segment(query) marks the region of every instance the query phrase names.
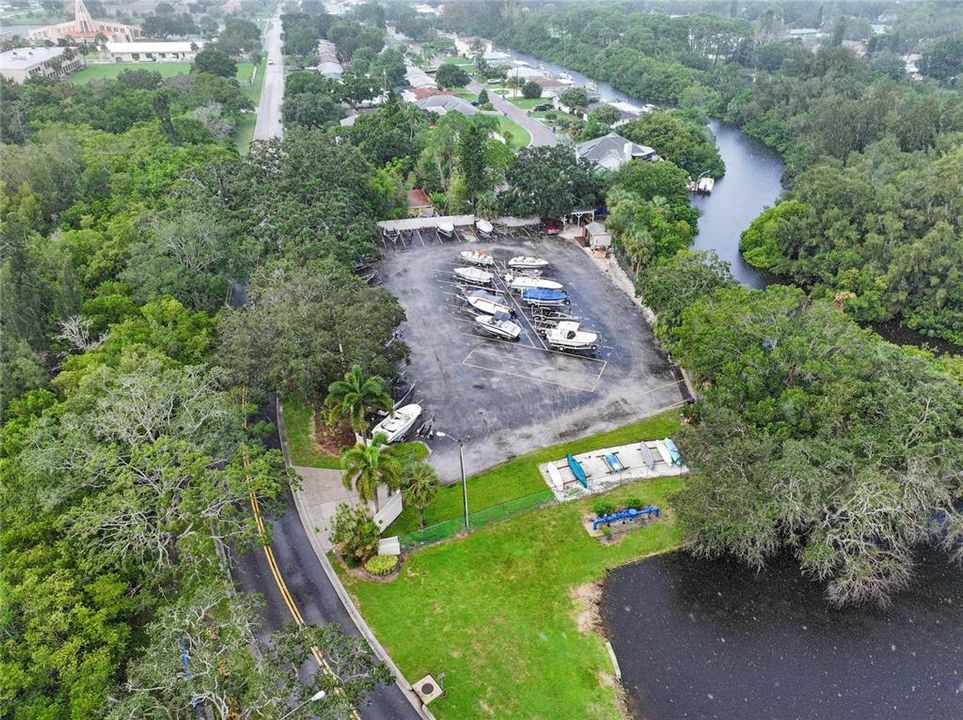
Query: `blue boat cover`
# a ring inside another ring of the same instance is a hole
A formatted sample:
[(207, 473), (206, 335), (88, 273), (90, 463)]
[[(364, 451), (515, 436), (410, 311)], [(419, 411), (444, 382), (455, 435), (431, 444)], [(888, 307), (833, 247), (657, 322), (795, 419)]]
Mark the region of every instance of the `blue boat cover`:
[(678, 448), (672, 440), (666, 437), (663, 442), (671, 457), (674, 464), (681, 466), (682, 464), (681, 454)]
[(522, 291), (521, 295), (523, 300), (549, 301), (560, 301), (564, 300), (568, 297), (564, 291), (541, 288), (527, 288)]
[(611, 453), (606, 453), (604, 456), (605, 461), (610, 468), (614, 472), (620, 472), (625, 469), (618, 457)]
[(587, 489), (587, 477), (579, 462), (575, 459), (573, 455), (569, 454), (566, 457), (568, 465), (576, 479), (583, 487)]

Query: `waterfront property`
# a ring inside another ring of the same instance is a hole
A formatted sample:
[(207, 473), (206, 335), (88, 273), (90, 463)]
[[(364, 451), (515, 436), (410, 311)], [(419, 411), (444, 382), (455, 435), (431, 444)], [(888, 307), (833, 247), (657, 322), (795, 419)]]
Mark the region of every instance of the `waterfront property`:
[(10, 50), (0, 53), (0, 75), (8, 80), (20, 84), (32, 79), (64, 77), (83, 65), (83, 58), (79, 54), (67, 53), (68, 48), (60, 47), (27, 47)]
[[(408, 678), (444, 675), (446, 696), (432, 703), (431, 710), (439, 720), (469, 720), (486, 718), (581, 718), (617, 720), (619, 716), (613, 666), (602, 637), (598, 636), (594, 604), (605, 568), (677, 547), (681, 536), (670, 515), (621, 536), (619, 543), (604, 545), (584, 531), (582, 522), (592, 509), (590, 499), (528, 512), (478, 531), (465, 538), (439, 544), (409, 555), (399, 576), (391, 582), (369, 582), (346, 576), (345, 583), (373, 630)], [(679, 487), (680, 477), (652, 479), (627, 485), (603, 497), (617, 506), (632, 497), (664, 509), (672, 492)], [(537, 461), (547, 451), (538, 451), (472, 479), (475, 489), (497, 482), (538, 483)], [(678, 415), (674, 413), (632, 425), (631, 432), (657, 436), (669, 432)], [(565, 448), (548, 448), (554, 455)], [(592, 445), (589, 438), (577, 446)]]
[(581, 143), (576, 146), (576, 153), (579, 158), (583, 158), (591, 162), (600, 169), (611, 171), (617, 170), (627, 163), (634, 159), (640, 159), (652, 161), (661, 159), (653, 148), (635, 143), (612, 131), (604, 136)]

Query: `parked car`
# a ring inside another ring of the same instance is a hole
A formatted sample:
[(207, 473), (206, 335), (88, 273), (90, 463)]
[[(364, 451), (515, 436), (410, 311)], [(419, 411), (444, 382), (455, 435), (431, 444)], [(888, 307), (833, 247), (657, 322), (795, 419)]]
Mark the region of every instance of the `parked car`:
[(544, 103), (533, 106), (533, 111), (540, 112), (549, 111), (553, 109), (553, 105), (549, 103)]
[(549, 235), (558, 235), (562, 229), (562, 224), (560, 220), (556, 218), (542, 218), (543, 231)]

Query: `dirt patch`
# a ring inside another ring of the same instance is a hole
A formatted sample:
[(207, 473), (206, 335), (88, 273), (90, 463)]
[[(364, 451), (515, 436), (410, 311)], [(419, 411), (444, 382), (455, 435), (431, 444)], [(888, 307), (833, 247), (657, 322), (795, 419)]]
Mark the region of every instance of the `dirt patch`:
[(598, 608), (602, 598), (602, 581), (595, 581), (574, 587), (571, 591), (571, 596), (576, 608), (576, 622), (579, 632), (584, 633), (595, 632), (602, 634), (603, 628)]
[(321, 453), (331, 456), (339, 457), (342, 447), (353, 446), (357, 440), (350, 426), (345, 422), (339, 422), (334, 428), (330, 428), (323, 422), (319, 423), (316, 413), (312, 413), (312, 434), (315, 447)]

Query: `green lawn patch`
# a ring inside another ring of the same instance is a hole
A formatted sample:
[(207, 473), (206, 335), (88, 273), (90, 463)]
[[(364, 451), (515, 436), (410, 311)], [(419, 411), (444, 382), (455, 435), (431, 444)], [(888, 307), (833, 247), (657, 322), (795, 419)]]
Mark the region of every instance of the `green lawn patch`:
[(135, 70), (144, 69), (159, 73), (164, 78), (190, 73), (191, 63), (183, 62), (130, 62), (128, 63), (113, 63), (91, 64), (67, 77), (70, 83), (81, 84), (95, 80), (115, 79), (125, 69)]
[[(540, 464), (563, 457), (568, 453), (575, 454), (647, 439), (658, 439), (676, 434), (680, 427), (679, 410), (672, 410), (636, 422), (617, 429), (574, 441), (536, 450), (468, 478), (469, 513), (473, 514), (508, 503), (517, 503), (524, 508), (525, 499), (530, 499), (532, 505), (544, 502), (551, 494), (538, 470)], [(426, 525), (430, 526), (457, 520), (463, 517), (463, 502), (461, 483), (440, 488), (434, 503), (425, 510)], [(405, 506), (403, 513), (385, 530), (385, 535), (407, 535), (418, 530), (418, 518), (416, 510), (411, 506)], [(287, 424), (287, 405), (285, 405), (285, 419)]]
[[(580, 520), (592, 505), (593, 498), (526, 513), (454, 541), (435, 545), (409, 555), (398, 578), (389, 583), (364, 581), (342, 574), (342, 579), (378, 637), (409, 680), (444, 673), (446, 696), (432, 703), (431, 710), (439, 720), (557, 718), (616, 720), (620, 717), (614, 688), (601, 680), (614, 672), (601, 636), (580, 630), (577, 616), (585, 610), (576, 599), (576, 591), (601, 578), (608, 567), (678, 547), (682, 535), (667, 513), (656, 523), (626, 533), (616, 545), (603, 546), (584, 531)], [(672, 477), (637, 482), (617, 489), (606, 496), (617, 502), (632, 495), (666, 510), (668, 496), (681, 486), (682, 478)], [(521, 483), (530, 475), (534, 459), (518, 459), (492, 472), (504, 473), (512, 465)], [(532, 457), (558, 458), (559, 450), (594, 447), (596, 438), (532, 453)], [(637, 430), (609, 434), (614, 440), (639, 439)], [(678, 427), (675, 417), (662, 416), (663, 427)]]
[(257, 116), (254, 112), (242, 114), (235, 129), (234, 136), (234, 145), (240, 155), (246, 155), (249, 151), (250, 145), (253, 140)]
[(253, 102), (256, 107), (259, 104), (263, 83), (266, 64), (266, 60), (262, 59), (260, 63), (256, 66), (256, 74), (254, 64), (250, 62), (239, 62), (236, 77), (245, 96)]
[(538, 105), (548, 102), (545, 98), (537, 98), (531, 99), (522, 97), (510, 98), (509, 102), (523, 110), (529, 110)]
[(291, 457), (292, 465), (322, 468), (340, 468), (340, 457), (323, 453), (317, 446), (313, 439), (312, 422), (312, 408), (300, 401), (297, 397), (289, 396), (282, 402), (285, 433)]
[(509, 146), (515, 149), (519, 149), (527, 146), (531, 140), (531, 135), (527, 130), (510, 118), (506, 116), (498, 116), (499, 126), (499, 133), (504, 135), (505, 132), (510, 133)]

